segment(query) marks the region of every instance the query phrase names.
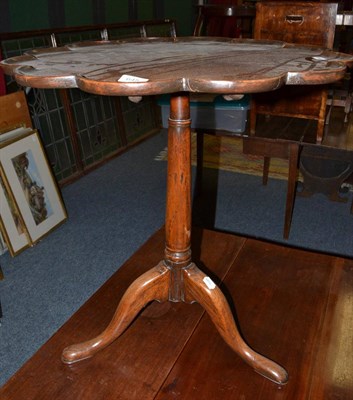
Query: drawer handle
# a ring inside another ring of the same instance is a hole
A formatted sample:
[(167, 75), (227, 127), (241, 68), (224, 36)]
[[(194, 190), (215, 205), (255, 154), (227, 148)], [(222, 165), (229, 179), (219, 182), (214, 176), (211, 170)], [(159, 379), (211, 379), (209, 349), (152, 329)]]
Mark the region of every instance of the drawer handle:
[(300, 15), (288, 15), (285, 17), (285, 21), (291, 24), (294, 23), (298, 24), (302, 24), (304, 21), (304, 17)]

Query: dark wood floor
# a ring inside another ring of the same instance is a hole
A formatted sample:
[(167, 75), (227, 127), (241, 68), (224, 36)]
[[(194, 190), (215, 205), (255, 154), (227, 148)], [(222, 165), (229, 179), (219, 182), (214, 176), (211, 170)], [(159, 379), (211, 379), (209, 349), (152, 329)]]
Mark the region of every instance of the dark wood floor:
[(128, 261), (112, 277), (0, 390), (0, 399), (5, 400), (55, 399), (70, 400), (124, 399), (129, 400), (168, 399), (297, 400), (353, 399), (353, 260), (304, 251), (221, 233), (197, 229), (193, 233), (193, 258), (220, 286), (237, 312), (237, 320), (246, 341), (257, 351), (275, 360), (287, 369), (290, 377), (286, 386), (280, 386), (267, 380), (256, 373), (228, 348), (217, 332), (208, 316), (198, 304), (170, 303), (153, 303), (144, 309), (127, 331), (116, 341), (93, 358), (70, 366), (60, 363), (61, 350), (69, 344), (88, 339), (102, 330), (110, 320), (120, 298), (129, 284), (139, 275), (156, 264), (163, 255), (164, 233), (161, 229)]

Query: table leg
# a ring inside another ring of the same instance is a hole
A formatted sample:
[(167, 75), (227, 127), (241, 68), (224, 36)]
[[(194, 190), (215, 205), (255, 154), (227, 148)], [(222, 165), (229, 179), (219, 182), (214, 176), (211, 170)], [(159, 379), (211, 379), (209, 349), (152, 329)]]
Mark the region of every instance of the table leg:
[(108, 327), (97, 337), (85, 342), (67, 347), (63, 352), (62, 357), (63, 362), (69, 364), (93, 356), (96, 352), (105, 347), (122, 334), (142, 308), (152, 300), (177, 302), (182, 301), (190, 303), (197, 302), (206, 310), (221, 335), (228, 345), (247, 363), (263, 376), (279, 384), (285, 384), (288, 378), (287, 372), (279, 365), (252, 350), (242, 339), (229, 306), (221, 291), (208, 276), (201, 272), (191, 260), (191, 145), (189, 93), (178, 93), (171, 96), (168, 138), (168, 157), (166, 219), (165, 227), (166, 234), (165, 258), (158, 265), (136, 279), (125, 293)]

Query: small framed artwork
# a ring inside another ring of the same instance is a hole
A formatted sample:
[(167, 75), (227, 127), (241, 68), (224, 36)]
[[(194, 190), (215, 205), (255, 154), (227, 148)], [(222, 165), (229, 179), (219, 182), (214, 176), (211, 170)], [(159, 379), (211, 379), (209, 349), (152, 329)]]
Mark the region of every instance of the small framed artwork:
[(31, 128), (27, 128), (22, 125), (14, 125), (16, 126), (6, 127), (0, 129), (0, 143), (5, 142), (16, 140), (21, 136), (26, 133), (30, 133), (33, 129)]
[(12, 256), (14, 256), (31, 245), (31, 242), (25, 227), (21, 216), (16, 206), (16, 203), (5, 185), (4, 176), (1, 166), (0, 167), (0, 231), (2, 232), (3, 240), (6, 244), (6, 246)]
[[(1, 229), (2, 229), (0, 225), (0, 256), (7, 252), (8, 250), (8, 248), (5, 242)], [(1, 269), (1, 265), (0, 267)]]
[(0, 158), (4, 176), (5, 186), (8, 187), (13, 196), (16, 208), (21, 215), (29, 237), (31, 242), (35, 243), (67, 219), (67, 214), (57, 185), (51, 170), (47, 159), (37, 130), (30, 130), (9, 141), (0, 142)]

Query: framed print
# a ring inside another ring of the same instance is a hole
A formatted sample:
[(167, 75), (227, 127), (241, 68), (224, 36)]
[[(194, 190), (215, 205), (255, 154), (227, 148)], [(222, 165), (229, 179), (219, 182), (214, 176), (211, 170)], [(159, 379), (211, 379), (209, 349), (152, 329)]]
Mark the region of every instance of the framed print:
[[(0, 255), (2, 255), (8, 251), (8, 248), (3, 237), (1, 224), (0, 226)], [(1, 265), (0, 267), (1, 269)]]
[(5, 185), (2, 168), (0, 167), (0, 229), (3, 235), (3, 238), (12, 257), (16, 255), (23, 250), (31, 245), (31, 242), (29, 238), (21, 216), (17, 208), (14, 200)]
[(22, 217), (29, 236), (31, 241), (35, 243), (67, 219), (66, 211), (57, 185), (50, 168), (37, 130), (32, 130), (18, 137), (17, 140), (0, 142), (0, 158), (4, 176), (5, 185), (7, 185), (12, 194), (17, 207)]
[(21, 136), (32, 131), (34, 129), (30, 128), (27, 128), (21, 125), (0, 129), (0, 143), (4, 142), (8, 143), (9, 141), (13, 141), (18, 139)]

